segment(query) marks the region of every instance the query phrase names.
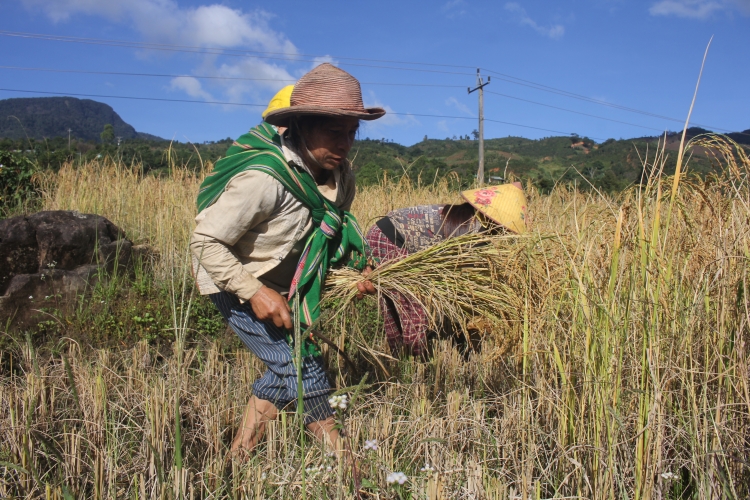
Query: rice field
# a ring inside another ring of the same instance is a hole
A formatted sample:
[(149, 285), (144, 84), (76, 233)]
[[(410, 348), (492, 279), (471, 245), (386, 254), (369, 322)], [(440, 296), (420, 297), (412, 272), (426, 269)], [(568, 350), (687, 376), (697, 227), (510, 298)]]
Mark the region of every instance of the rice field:
[[(423, 360), (389, 354), (373, 298), (351, 307), (345, 296), (353, 278), (338, 273), (328, 308), (347, 308), (345, 314), (334, 316), (323, 328), (355, 362), (355, 371), (330, 350), (325, 353), (333, 380), (351, 396), (346, 410), (340, 412), (351, 453), (336, 460), (301, 431), (293, 407), (272, 424), (256, 455), (244, 463), (229, 456), (229, 444), (261, 366), (247, 351), (196, 338), (185, 318), (193, 300), (184, 251), (194, 215), (194, 198), (201, 176), (175, 167), (168, 178), (145, 177), (135, 168), (104, 162), (64, 168), (46, 183), (45, 208), (100, 213), (119, 225), (138, 243), (147, 243), (155, 248), (154, 279), (170, 283), (175, 341), (168, 353), (143, 343), (119, 349), (93, 349), (65, 339), (43, 353), (21, 338), (3, 357), (0, 385), (0, 498), (193, 498), (568, 499), (576, 498), (679, 499), (747, 498), (750, 494), (750, 367), (747, 284), (750, 270), (750, 162), (742, 149), (720, 137), (708, 136), (693, 144), (712, 152), (722, 173), (706, 179), (691, 178), (689, 163), (675, 179), (661, 176), (664, 151), (640, 152), (648, 174), (643, 183), (614, 198), (559, 186), (546, 196), (528, 186), (530, 234), (522, 238), (500, 238), (480, 248), (494, 251), (496, 317), (476, 330), (482, 339), (473, 350), (450, 338), (435, 339), (431, 355)], [(432, 272), (451, 249), (415, 258), (401, 270), (382, 271), (380, 286), (436, 290), (431, 311), (466, 311), (481, 270)], [(359, 190), (353, 209), (363, 226), (393, 208), (424, 203), (447, 203), (459, 200), (447, 183), (422, 185), (386, 180), (380, 185)]]

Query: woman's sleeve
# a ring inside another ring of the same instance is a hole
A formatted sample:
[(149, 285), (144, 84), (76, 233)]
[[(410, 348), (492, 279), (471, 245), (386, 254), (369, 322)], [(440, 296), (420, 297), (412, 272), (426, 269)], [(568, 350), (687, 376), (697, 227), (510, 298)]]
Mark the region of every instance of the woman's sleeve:
[(283, 195), (283, 186), (271, 176), (261, 172), (250, 170), (239, 174), (232, 178), (219, 198), (207, 211), (196, 227), (191, 238), (190, 247), (192, 253), (219, 289), (235, 294), (241, 299), (248, 300), (263, 286), (260, 281), (244, 269), (241, 263), (231, 249), (245, 233), (264, 221), (272, 215)]

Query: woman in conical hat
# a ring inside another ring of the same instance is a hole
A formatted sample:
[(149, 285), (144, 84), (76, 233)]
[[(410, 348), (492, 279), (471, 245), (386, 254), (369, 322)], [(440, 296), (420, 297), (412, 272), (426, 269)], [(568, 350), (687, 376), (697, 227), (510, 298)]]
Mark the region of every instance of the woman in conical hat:
[[(381, 262), (401, 258), (435, 244), (446, 238), (485, 231), (521, 234), (526, 231), (526, 200), (520, 182), (491, 186), (461, 192), (466, 202), (458, 205), (425, 205), (398, 209), (390, 212), (369, 229), (366, 239), (373, 257)], [(380, 310), (383, 315), (387, 339), (392, 350), (404, 348), (417, 356), (423, 354), (427, 346), (428, 317), (420, 305), (407, 297), (394, 292), (394, 300), (383, 296), (380, 300)]]
[[(291, 353), (292, 333), (291, 302), (299, 303), (301, 325), (311, 326), (320, 314), (320, 301), (326, 273), (331, 264), (342, 263), (367, 271), (366, 243), (353, 215), (349, 211), (354, 195), (354, 177), (347, 159), (361, 120), (374, 120), (386, 114), (382, 108), (364, 108), (359, 82), (347, 72), (326, 63), (305, 74), (292, 88), (287, 87), (273, 98), (263, 116), (265, 121), (237, 139), (201, 185), (197, 202), (199, 213), (190, 244), (196, 281), (201, 294), (207, 294), (246, 346), (268, 366), (265, 374), (253, 383), (253, 392), (232, 445), (232, 452), (252, 450), (261, 438), (266, 422), (297, 400), (297, 376)], [(338, 444), (338, 435), (328, 399), (331, 390), (315, 340), (307, 339), (301, 347), (305, 359), (302, 368), (305, 421), (315, 436)], [(373, 285), (365, 280), (359, 284), (360, 293), (374, 293)]]

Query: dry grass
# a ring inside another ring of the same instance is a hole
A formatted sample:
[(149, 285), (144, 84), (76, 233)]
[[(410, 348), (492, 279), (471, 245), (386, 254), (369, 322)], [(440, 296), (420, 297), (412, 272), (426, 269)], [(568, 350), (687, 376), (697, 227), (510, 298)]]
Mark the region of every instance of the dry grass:
[[(368, 276), (379, 293), (396, 300), (399, 295), (409, 297), (421, 304), (428, 316), (431, 329), (437, 331), (448, 321), (461, 333), (468, 335), (472, 326), (482, 324), (487, 333), (510, 329), (515, 331), (522, 318), (523, 302), (523, 286), (519, 286), (520, 279), (529, 263), (534, 261), (533, 254), (537, 239), (515, 236), (493, 236), (478, 234), (448, 239), (434, 246), (396, 261), (384, 262)], [(357, 284), (362, 278), (358, 272), (346, 268), (333, 270), (328, 276), (326, 296), (334, 312), (328, 321), (349, 317), (356, 312), (355, 298), (358, 292)]]
[[(558, 188), (548, 197), (529, 191), (532, 253), (515, 265), (516, 322), (498, 323), (479, 353), (462, 356), (449, 340), (438, 343), (429, 362), (380, 358), (374, 382), (355, 402), (346, 418), (364, 476), (379, 486), (378, 498), (747, 498), (750, 493), (750, 435), (750, 366), (747, 287), (750, 251), (750, 163), (742, 151), (722, 138), (704, 137), (699, 144), (714, 150), (725, 174), (703, 181), (682, 179), (673, 198), (668, 190), (672, 179), (661, 179), (662, 153), (643, 159), (652, 174), (644, 188), (632, 190), (615, 199)], [(260, 367), (247, 352), (224, 353), (217, 346), (189, 344), (176, 355), (159, 358), (145, 346), (87, 356), (71, 343), (59, 354), (42, 358), (25, 345), (13, 353), (13, 369), (0, 379), (0, 496), (63, 497), (63, 484), (77, 497), (299, 498), (301, 490), (298, 428), (291, 413), (273, 425), (265, 444), (247, 466), (226, 465), (227, 444)], [(197, 179), (177, 172), (172, 179), (142, 179), (111, 166), (91, 165), (60, 172), (60, 189), (49, 194), (49, 207), (96, 210), (165, 253), (176, 252), (188, 234)], [(354, 210), (363, 222), (396, 206), (455, 200), (457, 195), (440, 186), (388, 185), (361, 190)], [(351, 498), (346, 469), (337, 466), (319, 474), (305, 486), (310, 498)], [(361, 340), (362, 315), (341, 335), (374, 351), (385, 350), (382, 335)], [(410, 479), (400, 490), (384, 483), (387, 472), (403, 470)], [(510, 353), (498, 357), (494, 338), (518, 338)], [(330, 358), (339, 386), (357, 383)], [(315, 448), (306, 454), (305, 465), (328, 463)], [(361, 451), (365, 439), (379, 439), (378, 452)], [(419, 471), (426, 461), (437, 469), (435, 474)]]

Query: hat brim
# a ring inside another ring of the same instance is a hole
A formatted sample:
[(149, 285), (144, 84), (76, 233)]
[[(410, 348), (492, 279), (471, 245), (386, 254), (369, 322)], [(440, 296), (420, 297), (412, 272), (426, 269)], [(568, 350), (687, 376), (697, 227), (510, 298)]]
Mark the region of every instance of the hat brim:
[(468, 203), (477, 211), (479, 212), (488, 219), (497, 224), (511, 231), (515, 232), (513, 229), (509, 228), (504, 224), (495, 218), (488, 214), (484, 206), (475, 203), (464, 194), (466, 192), (461, 192), (461, 197)]
[[(527, 230), (525, 224), (519, 227), (517, 226), (516, 221), (509, 222), (507, 221), (503, 222), (497, 217), (492, 214), (490, 210), (488, 210), (486, 206), (476, 203), (475, 202), (470, 195), (479, 189), (474, 189), (460, 192), (461, 197), (485, 217), (502, 227), (515, 234), (524, 234)], [(524, 191), (520, 188), (514, 186), (522, 192)]]
[(269, 112), (265, 117), (265, 121), (273, 125), (280, 126), (287, 126), (291, 118), (302, 116), (308, 116), (312, 115), (332, 117), (351, 117), (366, 121), (378, 119), (385, 115), (386, 111), (382, 108), (365, 108), (364, 112), (317, 106), (291, 106)]

